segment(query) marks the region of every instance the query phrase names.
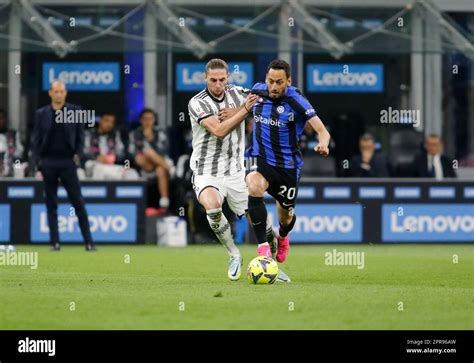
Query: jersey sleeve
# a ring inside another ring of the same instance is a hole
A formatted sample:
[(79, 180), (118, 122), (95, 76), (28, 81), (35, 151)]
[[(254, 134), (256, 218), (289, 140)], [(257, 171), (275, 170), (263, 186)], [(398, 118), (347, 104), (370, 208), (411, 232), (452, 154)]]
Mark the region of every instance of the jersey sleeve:
[(266, 84), (262, 82), (258, 82), (253, 85), (252, 90), (265, 90), (266, 88)]
[(306, 97), (301, 94), (297, 94), (292, 97), (291, 98), (291, 105), (297, 114), (298, 113), (302, 120), (302, 121), (306, 122), (307, 121), (313, 117), (316, 116), (316, 111), (307, 99)]
[(250, 90), (241, 86), (237, 86), (233, 85), (231, 89), (231, 93), (232, 91), (236, 91), (232, 93), (237, 97), (238, 103), (237, 101), (236, 107), (239, 107), (243, 105), (244, 104), (248, 94), (249, 94)]
[(209, 110), (204, 109), (199, 102), (195, 99), (191, 99), (189, 103), (188, 104), (188, 110), (191, 121), (198, 122), (196, 123), (201, 124), (202, 120), (203, 120), (208, 117), (213, 116), (213, 114), (209, 112)]

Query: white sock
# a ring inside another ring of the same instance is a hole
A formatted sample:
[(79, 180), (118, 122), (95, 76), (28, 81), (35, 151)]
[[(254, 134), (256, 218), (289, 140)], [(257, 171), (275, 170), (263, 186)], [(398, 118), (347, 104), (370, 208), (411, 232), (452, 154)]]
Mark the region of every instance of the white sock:
[(211, 228), (221, 243), (227, 250), (230, 256), (240, 256), (240, 252), (235, 244), (232, 236), (231, 227), (228, 221), (223, 213), (221, 207), (216, 209), (208, 210), (206, 211), (209, 224)]
[(160, 197), (159, 204), (161, 208), (168, 208), (170, 204), (170, 201), (168, 197), (162, 197), (161, 199)]

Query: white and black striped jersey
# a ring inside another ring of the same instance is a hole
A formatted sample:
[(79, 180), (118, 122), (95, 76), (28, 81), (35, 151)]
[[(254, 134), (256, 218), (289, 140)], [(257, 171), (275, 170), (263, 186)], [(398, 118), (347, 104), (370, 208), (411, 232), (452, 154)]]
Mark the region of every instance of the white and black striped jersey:
[(196, 95), (189, 101), (188, 106), (189, 115), (191, 120), (192, 132), (193, 136), (192, 143), (193, 150), (190, 161), (191, 168), (196, 175), (209, 175), (219, 177), (236, 174), (244, 169), (245, 135), (245, 120), (241, 123), (222, 140), (210, 134), (206, 128), (200, 124), (206, 118), (213, 115), (217, 115), (220, 109), (227, 108), (237, 108), (244, 105), (248, 90), (239, 86), (229, 85), (225, 89), (225, 94), (221, 100), (217, 99), (210, 94), (207, 88)]

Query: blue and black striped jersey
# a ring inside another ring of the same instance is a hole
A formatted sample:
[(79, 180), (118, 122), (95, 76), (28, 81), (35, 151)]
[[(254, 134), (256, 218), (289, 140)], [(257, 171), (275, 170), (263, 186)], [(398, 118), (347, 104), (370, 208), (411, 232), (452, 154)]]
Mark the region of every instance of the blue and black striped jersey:
[[(296, 87), (288, 86), (285, 94), (282, 98), (276, 99), (272, 99), (268, 97), (262, 97), (253, 108), (253, 136), (251, 152), (251, 156), (262, 158), (266, 163), (272, 166), (289, 169), (300, 169), (303, 163), (302, 156), (299, 147), (299, 141), (306, 123), (311, 118), (317, 114), (309, 102)], [(253, 86), (252, 90), (268, 91), (268, 86), (264, 83), (258, 83)]]

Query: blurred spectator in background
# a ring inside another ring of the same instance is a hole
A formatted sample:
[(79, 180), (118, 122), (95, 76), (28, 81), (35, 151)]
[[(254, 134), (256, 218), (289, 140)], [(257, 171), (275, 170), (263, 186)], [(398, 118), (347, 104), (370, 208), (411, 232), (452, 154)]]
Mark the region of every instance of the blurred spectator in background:
[(149, 109), (144, 109), (140, 114), (139, 118), (140, 122), (140, 127), (130, 132), (128, 152), (134, 158), (134, 162), (140, 171), (141, 175), (148, 178), (155, 175), (157, 176), (158, 191), (160, 196), (159, 201), (159, 208), (166, 210), (170, 207), (169, 190), (169, 184), (170, 174), (174, 168), (173, 162), (168, 155), (168, 138), (166, 132), (156, 127), (157, 119), (153, 110)]
[(359, 139), (359, 145), (360, 155), (353, 156), (349, 164), (349, 175), (352, 177), (389, 177), (387, 158), (382, 154), (375, 151), (375, 138), (370, 134), (365, 132)]
[(429, 134), (425, 141), (425, 150), (415, 158), (413, 165), (413, 177), (433, 177), (439, 180), (448, 177), (456, 177), (456, 174), (454, 170), (452, 161), (446, 156), (441, 153), (442, 147), (442, 142), (439, 135), (433, 134)]
[(87, 177), (100, 180), (137, 180), (139, 176), (135, 169), (131, 169), (129, 164), (125, 165), (125, 150), (119, 132), (116, 127), (116, 120), (115, 115), (108, 113), (101, 114), (97, 129), (88, 129), (85, 134), (85, 142), (84, 157), (85, 173)]
[(23, 146), (20, 139), (20, 135), (19, 131), (8, 128), (8, 123), (7, 112), (4, 110), (0, 110), (0, 177), (7, 177), (24, 178), (25, 170), (28, 164), (21, 162), (23, 153)]

